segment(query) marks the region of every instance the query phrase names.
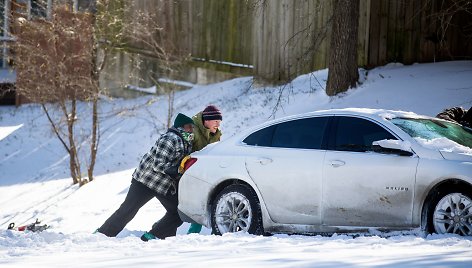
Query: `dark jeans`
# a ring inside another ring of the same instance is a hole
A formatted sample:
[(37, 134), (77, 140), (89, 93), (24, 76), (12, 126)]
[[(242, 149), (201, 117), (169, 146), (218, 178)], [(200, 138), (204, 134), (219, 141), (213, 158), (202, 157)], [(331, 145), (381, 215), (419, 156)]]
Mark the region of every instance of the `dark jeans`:
[(154, 197), (158, 199), (167, 211), (165, 215), (158, 221), (152, 225), (152, 228), (149, 232), (161, 239), (176, 235), (177, 228), (183, 223), (180, 218), (177, 211), (178, 201), (178, 197), (177, 193), (173, 195), (170, 193), (163, 195), (157, 193), (139, 182), (132, 180), (132, 182), (126, 197), (124, 201), (121, 205), (105, 222), (97, 231), (110, 237), (114, 237), (123, 230), (127, 223), (131, 221), (137, 213), (141, 207)]

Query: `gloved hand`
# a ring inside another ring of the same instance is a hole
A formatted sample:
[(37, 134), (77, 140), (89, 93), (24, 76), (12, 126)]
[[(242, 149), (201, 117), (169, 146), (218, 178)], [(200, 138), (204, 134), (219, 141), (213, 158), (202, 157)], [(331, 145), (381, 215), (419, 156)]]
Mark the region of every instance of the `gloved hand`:
[(188, 156), (185, 156), (182, 160), (178, 169), (178, 172), (182, 174), (185, 172), (185, 163), (186, 163), (189, 158), (190, 160), (190, 155), (186, 155)]
[(179, 165), (174, 165), (176, 166), (171, 166), (164, 170), (164, 172), (168, 175), (173, 179), (176, 180), (180, 179), (181, 175), (179, 172)]

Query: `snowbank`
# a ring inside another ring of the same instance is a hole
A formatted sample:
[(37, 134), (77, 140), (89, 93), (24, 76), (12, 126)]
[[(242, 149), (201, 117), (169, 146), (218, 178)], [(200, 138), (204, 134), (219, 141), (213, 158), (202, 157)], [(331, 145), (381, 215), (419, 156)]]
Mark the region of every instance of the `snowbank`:
[[(5, 231), (0, 231), (0, 267), (128, 267), (132, 266), (147, 267), (215, 266), (326, 267), (357, 267), (361, 266), (404, 267), (472, 267), (472, 238), (443, 235), (420, 237), (417, 232), (381, 234), (374, 232), (357, 237), (341, 235), (327, 236), (297, 236), (277, 235), (270, 237), (258, 237), (242, 234), (231, 234), (220, 237), (210, 235), (210, 230), (205, 228), (200, 235), (186, 235), (188, 223), (179, 228), (177, 237), (161, 241), (142, 242), (138, 237), (165, 213), (157, 200), (150, 201), (115, 239), (92, 233), (123, 201), (128, 189), (133, 171), (142, 155), (146, 153), (165, 128), (167, 117), (167, 97), (146, 96), (131, 100), (102, 100), (100, 108), (102, 132), (96, 170), (96, 180), (80, 188), (71, 185), (67, 154), (51, 132), (50, 127), (39, 106), (32, 104), (19, 107), (0, 107), (0, 176), (0, 227)], [(198, 86), (175, 93), (175, 111), (192, 116), (209, 104), (217, 105), (223, 113), (223, 140), (242, 130), (270, 119), (305, 112), (335, 108), (360, 107), (403, 111), (434, 116), (445, 108), (456, 106), (470, 107), (472, 103), (472, 60), (404, 66), (393, 64), (367, 71), (361, 70), (362, 84), (339, 97), (329, 98), (324, 91), (328, 71), (323, 70), (298, 77), (292, 83), (278, 87), (255, 88), (251, 77), (244, 77), (206, 86)], [(19, 225), (32, 222), (37, 218), (53, 227), (42, 233), (20, 233), (5, 230), (11, 221)], [(90, 125), (85, 114), (92, 108), (82, 102), (79, 106), (78, 127)], [(432, 141), (433, 146), (444, 148), (448, 147), (441, 141)]]

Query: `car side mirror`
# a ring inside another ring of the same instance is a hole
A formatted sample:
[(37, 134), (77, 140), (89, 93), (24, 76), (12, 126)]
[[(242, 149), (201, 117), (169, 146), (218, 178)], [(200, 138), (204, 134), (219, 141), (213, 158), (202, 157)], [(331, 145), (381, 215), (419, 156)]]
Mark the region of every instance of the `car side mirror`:
[(402, 156), (412, 156), (413, 154), (410, 143), (408, 142), (403, 141), (399, 140), (381, 140), (377, 141), (372, 142), (372, 150), (375, 152), (386, 154), (396, 154)]

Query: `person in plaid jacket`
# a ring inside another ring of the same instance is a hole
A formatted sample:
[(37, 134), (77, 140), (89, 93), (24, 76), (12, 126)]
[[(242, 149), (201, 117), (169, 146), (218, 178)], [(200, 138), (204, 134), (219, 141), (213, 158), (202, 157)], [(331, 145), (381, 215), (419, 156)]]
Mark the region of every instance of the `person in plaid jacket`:
[(132, 220), (140, 208), (145, 205), (148, 201), (155, 197), (159, 200), (166, 210), (166, 214), (158, 221), (154, 223), (150, 231), (143, 234), (140, 238), (144, 241), (157, 238), (162, 239), (176, 235), (176, 230), (182, 223), (177, 211), (178, 201), (178, 181), (182, 175), (178, 173), (178, 168), (183, 158), (191, 153), (194, 123), (192, 119), (182, 114), (178, 114), (172, 127), (165, 134), (161, 135), (149, 152), (145, 154), (141, 160), (139, 165), (133, 173), (131, 185), (124, 201), (121, 205), (105, 222), (97, 231), (98, 232), (110, 237), (114, 237), (120, 233), (128, 222)]

